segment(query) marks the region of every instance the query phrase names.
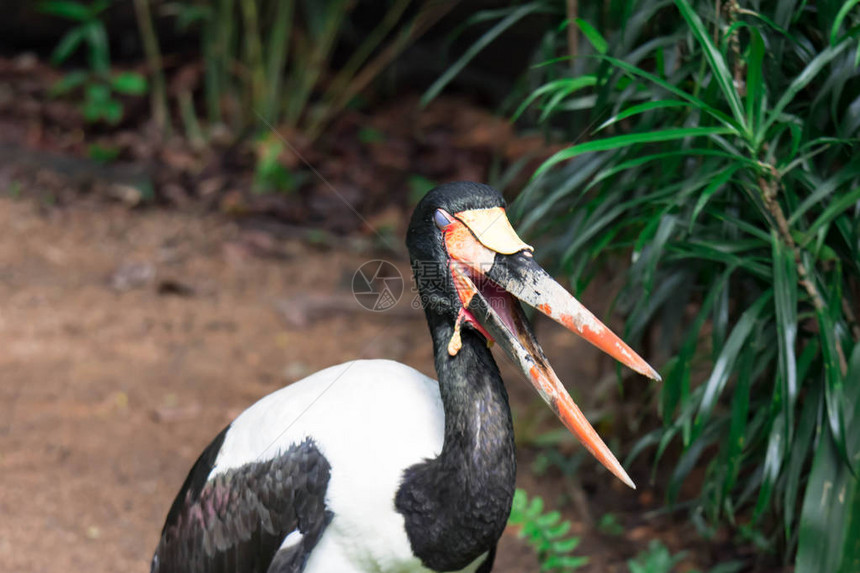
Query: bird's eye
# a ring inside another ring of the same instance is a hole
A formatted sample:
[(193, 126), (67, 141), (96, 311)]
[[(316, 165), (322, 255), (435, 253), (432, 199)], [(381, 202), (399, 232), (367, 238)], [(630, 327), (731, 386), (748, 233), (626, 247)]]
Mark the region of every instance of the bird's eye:
[(453, 222), (452, 218), (442, 209), (437, 209), (434, 214), (434, 221), (437, 226), (442, 230)]

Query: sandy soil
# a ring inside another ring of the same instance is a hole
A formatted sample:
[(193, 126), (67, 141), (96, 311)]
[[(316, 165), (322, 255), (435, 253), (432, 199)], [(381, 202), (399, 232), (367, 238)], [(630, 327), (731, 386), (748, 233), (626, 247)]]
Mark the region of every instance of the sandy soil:
[[(324, 295), (334, 301), (350, 301), (349, 283), (358, 265), (377, 256), (347, 239), (328, 249), (314, 248), (296, 239), (278, 240), (243, 230), (223, 218), (154, 210), (138, 212), (108, 205), (44, 208), (31, 201), (0, 198), (0, 482), (0, 571), (23, 573), (49, 571), (146, 571), (168, 506), (198, 453), (229, 420), (261, 396), (321, 368), (358, 357), (383, 357), (400, 360), (433, 375), (430, 346), (422, 314), (408, 310), (409, 291), (395, 312), (376, 313), (335, 305), (335, 311), (304, 315), (300, 297)], [(589, 379), (605, 366), (586, 345), (560, 329), (542, 328), (539, 335), (563, 379)], [(587, 537), (580, 553), (592, 557), (591, 571), (622, 570), (623, 558), (647, 542), (647, 532), (632, 540), (615, 542), (629, 547), (614, 555), (569, 509), (576, 533)], [(535, 556), (509, 531), (501, 540), (497, 571), (537, 571)], [(510, 384), (515, 415), (534, 406), (532, 391), (517, 382)], [(521, 479), (531, 491), (542, 486), (549, 501), (566, 488), (559, 478), (544, 487), (521, 466)], [(642, 499), (620, 487), (606, 485), (603, 490), (628, 505)], [(406, 263), (394, 260), (408, 277)]]

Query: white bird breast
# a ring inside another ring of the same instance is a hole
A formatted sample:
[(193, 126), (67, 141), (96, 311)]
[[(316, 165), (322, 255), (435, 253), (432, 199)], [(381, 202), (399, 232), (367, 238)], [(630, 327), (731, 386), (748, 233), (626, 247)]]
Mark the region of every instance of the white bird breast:
[[(412, 553), (405, 531), (404, 520), (394, 507), (394, 499), (405, 469), (441, 453), (444, 436), (444, 412), (437, 382), (408, 366), (390, 360), (359, 360), (327, 368), (261, 399), (238, 416), (228, 431), (209, 478), (245, 464), (273, 459), (292, 445), (310, 436), (332, 467), (326, 502), (334, 517), (308, 561), (306, 573), (330, 573), (334, 571), (389, 571), (418, 572), (428, 571)], [(474, 571), (484, 558), (480, 558), (464, 571)]]

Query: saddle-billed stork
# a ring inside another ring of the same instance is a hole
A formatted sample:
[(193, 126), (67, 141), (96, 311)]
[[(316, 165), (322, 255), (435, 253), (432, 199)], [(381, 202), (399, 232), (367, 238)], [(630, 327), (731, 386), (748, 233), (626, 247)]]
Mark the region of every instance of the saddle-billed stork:
[(635, 485), (573, 401), (545, 358), (518, 300), (538, 309), (644, 376), (660, 379), (654, 370), (558, 284), (533, 260), (532, 249), (517, 236), (505, 215), (503, 197), (488, 185), (463, 182), (443, 185), (429, 192), (415, 209), (405, 240), (432, 338), (438, 382), (405, 365), (388, 360), (361, 360), (330, 367), (266, 396), (242, 413), (214, 439), (195, 463), (169, 511), (151, 566), (152, 573), (269, 572), (341, 573), (364, 572), (491, 571), (496, 545), (508, 518), (515, 486), (515, 451), (512, 421), (505, 387), (489, 347), (493, 340), (505, 351), (567, 427), (601, 463), (631, 488)]

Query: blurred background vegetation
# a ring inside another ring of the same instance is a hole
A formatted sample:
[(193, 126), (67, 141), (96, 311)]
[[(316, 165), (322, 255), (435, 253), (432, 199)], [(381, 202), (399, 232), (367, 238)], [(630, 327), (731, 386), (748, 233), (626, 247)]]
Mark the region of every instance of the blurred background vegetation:
[[(372, 218), (390, 203), (407, 211), (435, 183), (472, 174), (468, 167), (435, 169), (425, 147), (408, 147), (391, 135), (412, 117), (406, 111), (377, 126), (369, 118), (384, 106), (394, 107), (406, 92), (422, 94), (405, 104), (416, 113), (453, 93), (503, 120), (504, 128), (479, 138), (517, 137), (520, 143), (482, 157), (487, 181), (506, 192), (519, 231), (536, 244), (543, 263), (581, 292), (611, 275), (612, 311), (626, 317), (625, 337), (663, 372), (664, 383), (651, 386), (617, 375), (632, 417), (605, 412), (603, 424), (622, 437), (628, 464), (646, 465), (664, 498), (662, 511), (683, 515), (705, 541), (730, 530), (734, 543), (755, 547), (753, 555), (717, 566), (714, 571), (783, 567), (799, 572), (860, 572), (860, 160), (860, 1), (759, 2), (674, 0), (537, 1), (523, 2), (242, 0), (154, 1), (5, 0), (0, 32), (5, 54), (31, 50), (53, 66), (43, 82), (27, 88), (13, 69), (2, 113), (13, 114), (18, 91), (47, 103), (36, 112), (56, 134), (47, 147), (88, 157), (94, 164), (140, 163), (156, 167), (126, 180), (132, 203), (183, 204), (216, 196), (215, 206), (230, 215), (262, 210), (278, 220), (314, 222), (295, 213), (297, 198), (317, 182), (316, 164), (337, 188), (357, 188), (359, 210), (385, 236), (385, 218)], [(520, 491), (511, 517), (549, 570), (574, 570), (586, 564), (561, 517)], [(581, 454), (558, 454), (559, 433), (527, 432), (517, 439), (537, 453), (530, 470), (539, 475), (550, 467), (575, 480)], [(325, 161), (362, 163), (364, 150), (391, 144), (382, 155), (406, 174), (389, 183), (403, 192), (371, 191), (374, 182)], [(672, 571), (682, 560), (657, 543), (629, 563), (629, 571)], [(607, 532), (617, 525), (610, 514), (599, 522)], [(354, 222), (333, 232), (355, 232), (361, 223)], [(325, 205), (316, 220), (331, 220)]]

